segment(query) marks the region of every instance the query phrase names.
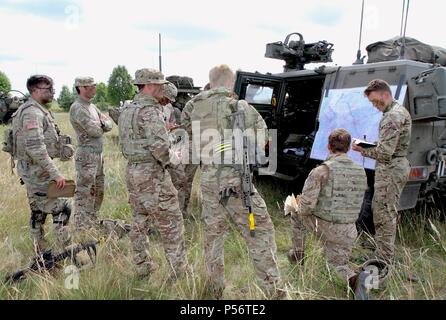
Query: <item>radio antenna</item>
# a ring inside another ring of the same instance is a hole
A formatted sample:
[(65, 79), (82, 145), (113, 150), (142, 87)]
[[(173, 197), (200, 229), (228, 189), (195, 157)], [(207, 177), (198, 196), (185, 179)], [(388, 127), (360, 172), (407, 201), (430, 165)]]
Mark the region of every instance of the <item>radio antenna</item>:
[(159, 71), (162, 72), (162, 62), (161, 47), (161, 33), (159, 33)]
[(359, 42), (357, 54), (357, 58), (353, 65), (364, 64), (364, 60), (365, 56), (361, 57), (361, 48), (362, 36), (363, 26), (364, 8), (364, 0), (362, 0), (361, 18), (360, 25), (359, 38)]
[(406, 0), (403, 0), (403, 12), (402, 16), (404, 17), (404, 13), (405, 14), (404, 27), (403, 29), (403, 19), (402, 20), (402, 24), (401, 28), (402, 34), (402, 47), (400, 53), (400, 59), (404, 59), (405, 54), (406, 40), (406, 32), (407, 28), (408, 16), (409, 10), (410, 0), (407, 0), (407, 6), (406, 4)]

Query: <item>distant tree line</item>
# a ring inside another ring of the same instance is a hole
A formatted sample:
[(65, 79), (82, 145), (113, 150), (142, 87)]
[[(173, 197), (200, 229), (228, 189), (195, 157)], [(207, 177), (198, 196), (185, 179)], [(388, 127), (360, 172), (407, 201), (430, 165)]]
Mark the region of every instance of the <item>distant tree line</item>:
[[(107, 84), (101, 82), (97, 83), (96, 90), (96, 94), (92, 102), (101, 110), (106, 110), (111, 106), (117, 106), (122, 102), (133, 99), (133, 98), (136, 93), (136, 88), (132, 82), (132, 78), (127, 70), (125, 66), (121, 66), (119, 65), (113, 69)], [(54, 109), (58, 107), (64, 111), (68, 111), (71, 105), (77, 99), (77, 93), (74, 87), (71, 88), (64, 84), (56, 101), (54, 101), (48, 106)], [(6, 74), (0, 71), (0, 91), (5, 93), (11, 90), (11, 84)]]
[[(106, 110), (111, 106), (118, 106), (122, 101), (133, 99), (136, 92), (136, 87), (132, 84), (132, 79), (125, 66), (118, 66), (113, 69), (107, 84), (101, 82), (96, 85), (96, 94), (92, 102), (101, 110)], [(74, 87), (70, 90), (68, 86), (64, 85), (58, 97), (57, 101), (61, 109), (68, 111), (71, 105), (77, 97), (77, 93)]]
[(10, 91), (11, 90), (11, 86), (10, 81), (6, 74), (1, 71), (0, 72), (0, 92), (6, 93)]

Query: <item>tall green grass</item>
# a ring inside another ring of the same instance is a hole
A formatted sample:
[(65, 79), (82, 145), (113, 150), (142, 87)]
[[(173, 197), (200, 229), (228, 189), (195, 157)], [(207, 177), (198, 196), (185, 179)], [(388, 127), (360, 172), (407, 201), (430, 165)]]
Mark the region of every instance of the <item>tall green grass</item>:
[[(174, 282), (170, 281), (167, 266), (159, 236), (155, 235), (149, 236), (151, 254), (160, 267), (150, 278), (138, 279), (133, 272), (130, 241), (127, 236), (121, 239), (108, 239), (99, 249), (96, 265), (80, 271), (79, 289), (65, 289), (66, 275), (61, 267), (53, 273), (31, 274), (19, 284), (5, 284), (1, 281), (8, 272), (27, 266), (33, 251), (29, 237), (28, 222), (30, 215), (24, 186), (20, 185), (18, 177), (12, 174), (7, 153), (0, 152), (0, 299), (210, 299), (205, 273), (203, 245), (203, 225), (200, 219), (200, 207), (197, 182), (193, 187), (192, 212), (194, 219), (186, 220), (186, 241), (191, 271)], [(423, 209), (404, 212), (398, 228), (396, 262), (383, 288), (373, 292), (374, 299), (446, 299), (446, 227)], [(346, 284), (339, 280), (325, 261), (322, 247), (315, 238), (310, 237), (306, 245), (306, 261), (304, 267), (289, 264), (286, 254), (291, 245), (289, 217), (283, 216), (283, 202), (287, 194), (287, 189), (270, 179), (257, 180), (258, 190), (264, 197), (276, 228), (277, 256), (284, 286), (287, 290), (287, 299), (347, 299), (351, 297), (346, 289)], [(231, 228), (225, 244), (225, 270), (226, 282), (225, 299), (264, 299), (265, 295), (256, 283), (252, 265), (245, 242), (236, 228)], [(116, 143), (117, 131), (116, 127), (105, 137), (105, 156), (106, 192), (100, 216), (130, 221), (130, 212), (124, 174), (125, 162)], [(358, 268), (369, 252), (361, 248), (358, 240), (352, 258), (352, 267)], [(61, 113), (55, 115), (63, 132), (74, 136), (67, 114)], [(66, 178), (74, 179), (74, 162), (57, 162)], [(46, 226), (48, 240), (54, 241), (49, 217)], [(2, 137), (5, 127), (0, 127)]]

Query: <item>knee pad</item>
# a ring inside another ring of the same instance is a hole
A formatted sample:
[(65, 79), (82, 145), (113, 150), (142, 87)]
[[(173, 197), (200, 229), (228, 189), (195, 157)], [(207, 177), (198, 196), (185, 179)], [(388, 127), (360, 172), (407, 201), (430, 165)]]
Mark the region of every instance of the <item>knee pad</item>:
[(42, 224), (44, 224), (46, 219), (46, 214), (39, 210), (33, 210), (31, 213), (31, 225), (33, 229), (35, 229), (37, 223)]
[(56, 224), (61, 224), (64, 226), (66, 226), (68, 224), (70, 216), (72, 211), (71, 206), (66, 200), (65, 202), (62, 211), (57, 215), (53, 217), (53, 223)]

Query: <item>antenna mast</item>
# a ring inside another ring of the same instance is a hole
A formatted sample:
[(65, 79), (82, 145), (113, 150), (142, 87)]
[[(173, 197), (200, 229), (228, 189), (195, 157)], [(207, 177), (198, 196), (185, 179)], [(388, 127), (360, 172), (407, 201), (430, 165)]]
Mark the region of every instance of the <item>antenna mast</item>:
[(162, 62), (161, 47), (161, 33), (159, 33), (159, 71), (162, 72)]
[(364, 0), (362, 0), (361, 19), (360, 23), (359, 42), (357, 54), (357, 58), (353, 65), (364, 64), (364, 60), (365, 56), (361, 57), (361, 48), (362, 36), (363, 26), (364, 8)]
[[(401, 24), (401, 31), (403, 39), (402, 40), (402, 47), (400, 53), (400, 59), (404, 59), (405, 54), (406, 40), (406, 35), (408, 16), (409, 10), (410, 0), (407, 0), (407, 7), (406, 4), (406, 0), (403, 0), (403, 8)], [(403, 22), (404, 13), (405, 15), (405, 19)], [(404, 26), (403, 28), (403, 24), (404, 22)]]

